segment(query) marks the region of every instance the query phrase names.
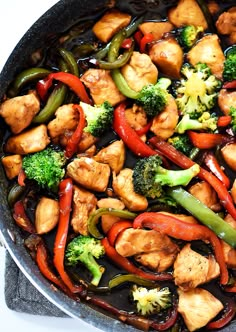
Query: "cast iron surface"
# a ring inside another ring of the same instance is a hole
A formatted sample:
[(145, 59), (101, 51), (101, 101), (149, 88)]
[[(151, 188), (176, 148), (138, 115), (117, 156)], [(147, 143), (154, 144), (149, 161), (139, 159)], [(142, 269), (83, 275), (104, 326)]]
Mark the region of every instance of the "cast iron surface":
[[(27, 252), (24, 246), (22, 237), (11, 216), (7, 201), (7, 181), (1, 165), (0, 167), (0, 228), (5, 244), (11, 255), (19, 267), (30, 281), (36, 286), (38, 290), (52, 302), (69, 315), (75, 318), (80, 318), (88, 323), (97, 327), (104, 331), (115, 332), (125, 331), (129, 332), (138, 330), (122, 323), (92, 308), (85, 304), (75, 302), (66, 296), (62, 292), (51, 289), (49, 282), (41, 275), (37, 267)], [(46, 46), (48, 38), (50, 35), (64, 31), (77, 22), (79, 18), (84, 17), (91, 14), (91, 10), (96, 11), (111, 5), (115, 1), (103, 0), (61, 0), (49, 10), (30, 28), (19, 42), (11, 54), (0, 75), (0, 98), (1, 100), (9, 84), (18, 72), (27, 66), (28, 62), (33, 51)], [(131, 10), (135, 14), (142, 14), (148, 7), (152, 12), (157, 6), (160, 1), (152, 1), (148, 0), (144, 1), (137, 0), (124, 1), (118, 0), (117, 3), (122, 10), (127, 11)], [(232, 332), (236, 330), (236, 321), (233, 325), (221, 330), (225, 332)], [(1, 124), (0, 138), (2, 141), (3, 131), (2, 122)], [(175, 1), (169, 1), (168, 4), (174, 4)]]

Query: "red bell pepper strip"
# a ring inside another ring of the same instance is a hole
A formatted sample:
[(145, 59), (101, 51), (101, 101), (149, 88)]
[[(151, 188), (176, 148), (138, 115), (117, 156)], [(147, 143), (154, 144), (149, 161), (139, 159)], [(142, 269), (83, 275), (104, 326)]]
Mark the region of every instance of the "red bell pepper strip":
[(113, 129), (124, 142), (131, 151), (136, 155), (142, 157), (146, 157), (157, 154), (157, 152), (150, 148), (146, 143), (142, 141), (138, 134), (135, 131), (129, 124), (126, 119), (125, 114), (126, 103), (121, 103), (115, 108), (114, 112), (113, 125)]
[(216, 146), (221, 144), (226, 140), (226, 136), (222, 134), (214, 133), (197, 133), (193, 131), (188, 131), (188, 135), (191, 141), (194, 146), (200, 149), (210, 149), (216, 147)]
[(70, 215), (73, 193), (73, 184), (71, 178), (66, 178), (60, 182), (59, 187), (59, 205), (60, 209), (59, 218), (59, 222), (55, 240), (54, 245), (54, 257), (53, 261), (56, 268), (62, 280), (72, 293), (81, 292), (81, 287), (73, 284), (70, 278), (66, 272), (64, 268), (64, 262), (65, 250), (70, 219)]
[(217, 126), (220, 127), (226, 127), (231, 123), (232, 117), (230, 115), (226, 115), (224, 116), (220, 116), (217, 121)]
[(76, 151), (77, 151), (78, 145), (82, 136), (84, 127), (85, 127), (86, 121), (85, 116), (83, 110), (81, 106), (76, 104), (77, 105), (73, 105), (73, 108), (79, 112), (79, 122), (77, 126), (77, 127), (72, 135), (69, 139), (66, 146), (65, 154), (66, 158), (71, 158)]
[(206, 328), (209, 330), (215, 329), (219, 329), (223, 327), (229, 323), (234, 317), (236, 312), (236, 307), (235, 302), (231, 299), (230, 298), (226, 304), (222, 317), (215, 321), (213, 321), (207, 324)]
[(132, 222), (128, 220), (121, 220), (113, 224), (109, 231), (108, 230), (107, 237), (108, 239), (110, 244), (113, 246), (114, 246), (116, 241), (118, 237), (125, 229), (133, 227), (132, 226)]
[(135, 130), (138, 135), (140, 136), (144, 135), (148, 132), (152, 125), (152, 120), (150, 121), (143, 127), (139, 129)]
[(25, 184), (26, 174), (22, 168), (21, 168), (20, 172), (19, 172), (17, 180), (19, 185), (21, 186), (25, 186)]
[(14, 204), (13, 213), (13, 217), (17, 225), (23, 229), (31, 234), (35, 234), (36, 232), (34, 225), (32, 223), (29, 218), (26, 214), (25, 209), (23, 202), (24, 201), (19, 200)]
[(153, 41), (154, 39), (154, 37), (152, 33), (148, 33), (146, 34), (142, 37), (142, 38), (140, 42), (140, 51), (141, 53), (145, 53), (146, 51), (147, 44)]
[(205, 156), (204, 161), (205, 164), (216, 177), (225, 185), (228, 190), (230, 186), (230, 180), (224, 172), (222, 168), (220, 166), (216, 158), (212, 152), (208, 152)]
[(73, 90), (77, 95), (80, 99), (82, 101), (88, 104), (92, 104), (92, 103), (83, 84), (80, 79), (76, 76), (70, 73), (66, 72), (59, 72), (55, 73), (52, 73), (48, 75), (48, 79), (51, 80), (55, 79), (69, 86), (71, 90)]
[(105, 252), (109, 259), (117, 265), (125, 270), (130, 273), (135, 274), (143, 278), (150, 280), (159, 281), (168, 280), (172, 280), (173, 276), (171, 274), (167, 273), (155, 274), (146, 272), (140, 269), (131, 263), (127, 258), (120, 255), (116, 250), (109, 242), (107, 237), (106, 237), (101, 240), (101, 242), (105, 250)]
[(132, 38), (127, 38), (125, 39), (124, 39), (121, 45), (121, 48), (128, 49), (130, 49), (132, 45), (133, 41)]
[(223, 84), (223, 88), (226, 89), (236, 89), (236, 80), (232, 80), (234, 81), (227, 82)]
[(142, 32), (139, 30), (135, 32), (134, 37), (135, 42), (140, 46), (140, 43), (143, 36)]
[(190, 224), (172, 216), (167, 215), (157, 212), (144, 212), (134, 219), (133, 226), (135, 228), (149, 228), (174, 238), (186, 241), (202, 240), (206, 240), (210, 242), (214, 250), (216, 259), (220, 267), (221, 273), (220, 281), (222, 285), (227, 284), (228, 280), (228, 273), (220, 240), (210, 229), (205, 226), (197, 224)]
[(45, 101), (47, 97), (49, 88), (51, 87), (52, 83), (52, 79), (50, 79), (47, 75), (47, 77), (37, 82), (36, 87), (37, 94), (39, 95), (42, 101)]
[(73, 295), (62, 281), (62, 280), (57, 277), (54, 273), (49, 265), (48, 260), (48, 256), (47, 251), (43, 243), (44, 242), (42, 242), (38, 244), (36, 254), (36, 262), (41, 272), (45, 277), (56, 285), (63, 291), (68, 295), (71, 297), (73, 297)]
[(151, 327), (158, 331), (164, 331), (168, 330), (176, 323), (178, 316), (177, 305), (176, 300), (173, 304), (173, 306), (169, 311), (168, 318), (163, 322), (157, 322), (155, 321), (151, 323)]
[[(213, 175), (213, 174), (202, 168), (200, 168), (200, 172), (198, 173), (198, 177), (203, 180), (207, 181), (214, 189), (216, 191), (219, 198), (221, 202), (224, 207), (233, 218), (236, 219), (236, 210), (231, 196), (227, 189), (218, 178)], [(175, 149), (172, 145), (164, 141), (157, 137), (153, 137), (148, 141), (151, 143), (162, 153), (170, 160), (181, 168), (186, 169), (192, 166), (194, 163), (192, 160), (179, 151)]]

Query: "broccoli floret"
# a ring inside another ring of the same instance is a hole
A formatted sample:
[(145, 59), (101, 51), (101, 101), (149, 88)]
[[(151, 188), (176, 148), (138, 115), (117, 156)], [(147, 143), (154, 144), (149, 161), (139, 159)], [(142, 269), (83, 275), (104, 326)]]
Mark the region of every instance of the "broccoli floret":
[(95, 106), (90, 105), (83, 102), (80, 102), (80, 104), (83, 109), (87, 123), (86, 127), (84, 129), (85, 132), (90, 132), (93, 136), (98, 137), (100, 136), (107, 130), (111, 127), (113, 119), (113, 110), (114, 110), (111, 104), (107, 101), (106, 101), (99, 106), (95, 105)]
[(189, 156), (193, 148), (193, 145), (192, 145), (190, 140), (187, 134), (182, 134), (184, 135), (179, 135), (173, 136), (168, 139), (168, 143), (169, 143), (175, 147), (175, 149), (179, 150), (180, 151), (186, 155)]
[(226, 57), (224, 64), (223, 75), (224, 80), (229, 81), (235, 80), (236, 78), (236, 46), (232, 46), (230, 50), (227, 52)]
[(205, 64), (200, 63), (193, 67), (188, 64), (184, 64), (182, 67), (181, 72), (185, 77), (181, 79), (179, 87), (178, 86), (176, 90), (177, 95), (176, 102), (180, 111), (184, 114), (189, 114), (191, 118), (195, 118), (200, 116), (203, 112), (209, 110), (213, 108), (215, 104), (218, 90), (221, 86), (221, 82), (215, 76), (211, 74), (210, 68)]
[(167, 90), (167, 89), (171, 84), (171, 80), (167, 78), (160, 78), (156, 84), (150, 84), (146, 86), (145, 85), (139, 93), (136, 101), (138, 105), (141, 105), (146, 113), (149, 117), (153, 117), (159, 113), (164, 109), (168, 102), (168, 98), (169, 94)]
[(231, 116), (231, 127), (234, 133), (236, 133), (236, 108), (231, 106), (230, 109), (229, 115)]
[(175, 129), (175, 132), (179, 134), (183, 134), (188, 130), (206, 130), (215, 131), (217, 128), (217, 117), (213, 116), (212, 118), (209, 112), (204, 112), (200, 118), (196, 119), (191, 119), (189, 114), (185, 114), (182, 118), (177, 125)]
[(87, 236), (80, 235), (72, 240), (67, 246), (65, 255), (66, 259), (66, 264), (71, 266), (75, 266), (79, 261), (89, 270), (92, 275), (91, 283), (96, 286), (98, 285), (105, 270), (105, 269), (96, 262), (95, 258), (99, 258), (105, 254), (105, 250), (101, 243), (101, 241), (91, 237)]
[(195, 176), (199, 173), (200, 169), (199, 165), (195, 164), (191, 167), (187, 169), (183, 170), (170, 170), (166, 169), (161, 166), (162, 161), (160, 157), (156, 155), (144, 158), (138, 160), (135, 165), (133, 171), (132, 179), (135, 192), (147, 197), (153, 198), (162, 196), (164, 192), (162, 186), (166, 185), (170, 187), (180, 185), (187, 185), (191, 180)]
[(203, 29), (201, 26), (197, 27), (196, 27), (192, 25), (189, 25), (182, 28), (181, 28), (178, 40), (180, 44), (186, 51), (190, 49), (196, 42), (203, 31)]
[(172, 300), (171, 293), (168, 287), (148, 289), (144, 287), (138, 287), (135, 285), (131, 291), (131, 295), (133, 299), (136, 303), (137, 310), (140, 314), (145, 315), (149, 315), (155, 313), (157, 313), (168, 308), (172, 306)]
[(28, 179), (34, 180), (41, 188), (48, 189), (53, 192), (57, 192), (59, 183), (65, 175), (65, 169), (63, 168), (66, 162), (66, 159), (63, 152), (55, 150), (49, 146), (45, 149), (39, 152), (33, 153), (34, 154), (29, 154), (23, 157), (22, 165), (22, 169), (23, 169)]

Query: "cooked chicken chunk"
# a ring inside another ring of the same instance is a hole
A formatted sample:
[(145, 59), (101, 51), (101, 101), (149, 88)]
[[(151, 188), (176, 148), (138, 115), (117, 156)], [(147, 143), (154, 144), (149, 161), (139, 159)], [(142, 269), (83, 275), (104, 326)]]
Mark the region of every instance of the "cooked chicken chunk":
[(220, 275), (220, 269), (218, 264), (213, 256), (205, 257), (199, 254), (195, 251), (191, 249), (191, 246), (188, 242), (180, 252), (177, 257), (174, 264), (174, 271), (173, 275), (175, 280), (175, 284), (180, 288), (184, 290), (188, 290), (194, 288), (195, 288), (199, 285), (206, 283), (216, 278)]
[(97, 21), (93, 27), (93, 31), (97, 38), (101, 40), (102, 42), (107, 43), (115, 34), (117, 32), (121, 29), (125, 27), (129, 24), (131, 20), (131, 16), (127, 13), (123, 13), (117, 10), (112, 10), (112, 11), (105, 13), (102, 18), (98, 21)]
[(230, 91), (226, 89), (221, 89), (218, 95), (218, 104), (221, 110), (225, 115), (229, 115), (230, 111), (230, 107), (232, 107), (236, 108), (236, 91)]
[(158, 76), (158, 72), (157, 68), (153, 63), (150, 58), (147, 54), (141, 53), (134, 51), (129, 62), (121, 68), (121, 71), (126, 81), (131, 88), (136, 91), (140, 91), (143, 87), (149, 84), (155, 84), (157, 81)]
[(112, 143), (106, 147), (105, 147), (98, 152), (93, 158), (95, 161), (103, 163), (108, 164), (115, 173), (118, 174), (123, 167), (125, 160), (125, 146), (122, 140), (117, 140)]
[[(116, 209), (123, 210), (125, 207), (124, 203), (118, 199), (114, 198), (103, 198), (99, 200), (98, 200), (97, 204), (98, 208), (111, 208)], [(104, 232), (105, 233), (107, 233), (113, 224), (121, 219), (121, 218), (107, 214), (108, 215), (103, 215), (101, 218), (101, 225)]]
[(7, 124), (10, 126), (12, 133), (17, 134), (21, 132), (30, 125), (35, 115), (39, 112), (40, 108), (40, 103), (39, 99), (34, 91), (32, 91), (26, 95), (22, 96), (18, 96), (7, 100), (3, 102), (0, 106), (0, 116), (2, 116)]
[(190, 332), (197, 330), (203, 327), (215, 317), (224, 307), (222, 303), (209, 292), (207, 290), (199, 288), (195, 288), (186, 292), (180, 289), (178, 290), (179, 300), (178, 307), (178, 311), (182, 316), (187, 327)]
[(178, 109), (174, 98), (170, 95), (169, 94), (169, 99), (168, 103), (163, 111), (159, 114), (153, 118), (152, 126), (151, 126), (150, 130), (155, 134), (164, 139), (167, 139), (173, 135), (178, 122), (179, 116)]
[(169, 37), (169, 38), (161, 40), (154, 44), (151, 48), (149, 52), (150, 57), (152, 61), (156, 64), (159, 70), (164, 74), (171, 77), (172, 78), (179, 78), (180, 76), (180, 70), (183, 63), (183, 58), (184, 54), (182, 49), (176, 40), (175, 38)]
[(88, 220), (89, 216), (92, 212), (96, 210), (97, 199), (95, 195), (92, 193), (80, 187), (74, 185), (73, 190), (74, 188), (73, 197), (73, 204), (72, 213), (71, 224), (75, 233), (79, 233), (83, 235), (88, 235)]
[(211, 186), (210, 184), (204, 181), (200, 182), (198, 182), (190, 187), (189, 190), (190, 193), (198, 199), (204, 204), (208, 207), (214, 211), (219, 212), (222, 208), (219, 202), (218, 197), (215, 191)]
[(60, 212), (59, 206), (59, 202), (53, 199), (46, 197), (42, 197), (37, 205), (35, 213), (35, 222), (36, 232), (39, 234), (44, 234), (50, 232), (57, 224), (59, 220), (59, 210)]
[(209, 10), (212, 15), (218, 14), (216, 13), (219, 12), (220, 8), (219, 4), (215, 1), (213, 0), (212, 1), (210, 0), (207, 4)]
[(235, 205), (236, 203), (236, 179), (235, 179), (232, 186), (231, 191), (231, 195), (233, 199)]
[(110, 168), (108, 165), (97, 162), (91, 158), (85, 157), (81, 157), (75, 159), (67, 165), (67, 174), (76, 182), (84, 187), (96, 191), (101, 192), (106, 191), (110, 175)]
[(101, 69), (90, 69), (85, 72), (81, 78), (81, 80), (90, 91), (90, 93), (93, 99), (95, 104), (100, 105), (105, 101), (109, 101), (113, 106), (126, 99), (126, 97), (121, 94), (115, 84), (110, 74), (110, 71)]
[(65, 146), (68, 139), (72, 134), (76, 128), (79, 120), (79, 113), (73, 108), (73, 104), (67, 104), (60, 107), (59, 107), (55, 113), (55, 118), (51, 121), (48, 124), (48, 129), (49, 135), (54, 143), (57, 144), (61, 144)]
[(7, 178), (11, 180), (19, 175), (22, 165), (22, 156), (18, 154), (14, 155), (10, 155), (2, 158), (1, 160), (5, 170)]
[(208, 25), (204, 15), (197, 2), (198, 1), (192, 0), (179, 0), (177, 6), (170, 9), (168, 13), (168, 18), (169, 20), (174, 26), (179, 27), (187, 25), (201, 26), (205, 30), (207, 29)]
[(171, 31), (174, 27), (171, 23), (167, 21), (153, 22), (149, 21), (151, 22), (145, 22), (139, 25), (139, 28), (143, 35), (150, 33), (152, 33), (154, 40), (158, 40), (162, 38), (164, 34)]
[[(222, 240), (221, 240), (225, 261), (228, 267), (234, 269), (236, 268), (236, 249), (231, 246)], [(234, 220), (230, 214), (227, 214), (224, 220), (228, 223), (234, 228), (236, 229), (236, 220)]]
[(50, 142), (50, 140), (47, 133), (47, 129), (46, 125), (42, 124), (34, 128), (19, 134), (15, 136), (10, 137), (7, 141), (5, 147), (5, 151), (8, 153), (19, 154), (23, 155), (40, 151), (45, 149), (46, 147)]
[(179, 250), (177, 245), (171, 241), (169, 237), (153, 230), (146, 230), (129, 228), (123, 231), (118, 238), (115, 245), (118, 253), (122, 256), (126, 257), (133, 256), (137, 261), (143, 265), (148, 267), (153, 270), (160, 272), (164, 271), (173, 264)]
[(216, 22), (216, 26), (218, 33), (222, 34), (223, 35), (228, 35), (230, 44), (231, 44), (235, 43), (236, 39), (236, 6), (233, 7), (232, 7), (227, 11), (223, 12), (218, 18)]
[(88, 149), (90, 148), (97, 142), (98, 138), (95, 137), (91, 134), (87, 132), (83, 132), (82, 135), (81, 139), (78, 145), (78, 151), (79, 153), (84, 152)]
[(127, 208), (131, 211), (141, 211), (146, 209), (148, 205), (147, 199), (143, 196), (138, 194), (134, 191), (132, 179), (133, 170), (128, 168), (125, 168), (121, 170), (121, 172), (117, 175), (116, 176), (113, 172), (113, 183), (112, 185), (115, 193), (124, 203)]
[(187, 57), (189, 61), (193, 66), (200, 62), (208, 65), (212, 72), (217, 78), (221, 79), (222, 77), (224, 61), (225, 61), (225, 57), (221, 47), (219, 37), (215, 34), (204, 35), (200, 40), (188, 53)]
[(147, 117), (146, 113), (141, 106), (139, 106), (135, 104), (133, 104), (132, 108), (127, 108), (125, 111), (125, 115), (126, 119), (131, 127), (135, 130), (139, 130), (146, 126), (147, 124)]
[(232, 170), (236, 171), (236, 143), (226, 144), (221, 150), (221, 153), (224, 159), (227, 164)]

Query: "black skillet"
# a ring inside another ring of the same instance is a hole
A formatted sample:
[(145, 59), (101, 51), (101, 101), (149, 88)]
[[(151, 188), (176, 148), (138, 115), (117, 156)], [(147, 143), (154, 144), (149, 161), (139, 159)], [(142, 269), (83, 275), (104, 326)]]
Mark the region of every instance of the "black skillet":
[[(0, 75), (0, 98), (1, 100), (10, 83), (16, 75), (18, 73), (29, 65), (32, 53), (41, 48), (43, 49), (47, 48), (49, 41), (54, 36), (66, 30), (83, 18), (88, 16), (93, 17), (98, 12), (102, 12), (108, 7), (114, 6), (115, 1), (118, 8), (127, 12), (137, 15), (143, 14), (152, 16), (159, 15), (161, 8), (166, 5), (171, 6), (177, 1), (139, 0), (118, 1), (106, 0), (61, 0), (43, 15), (26, 33), (17, 45), (6, 63)], [(70, 316), (75, 318), (79, 318), (94, 326), (104, 331), (114, 332), (125, 331), (138, 331), (138, 330), (122, 323), (95, 308), (90, 307), (86, 304), (76, 302), (69, 298), (61, 292), (52, 289), (49, 282), (42, 276), (37, 267), (26, 250), (23, 241), (24, 241), (18, 228), (15, 224), (12, 218), (7, 201), (8, 183), (1, 165), (0, 166), (0, 231), (2, 235), (7, 249), (16, 263), (25, 275), (40, 292), (53, 303)], [(221, 330), (225, 332), (236, 331), (236, 320), (227, 327)], [(3, 141), (5, 128), (2, 122), (0, 122), (1, 143)], [(233, 5), (234, 1), (224, 1), (224, 3)]]

